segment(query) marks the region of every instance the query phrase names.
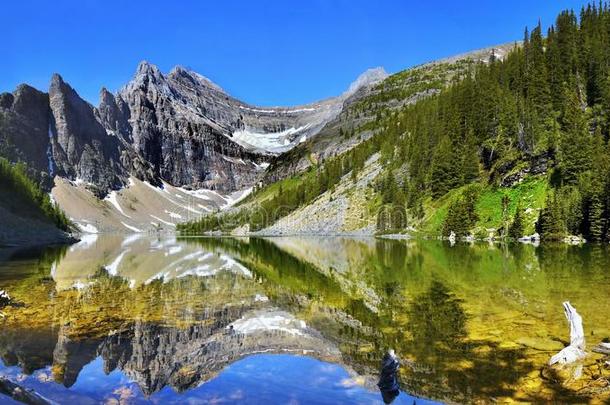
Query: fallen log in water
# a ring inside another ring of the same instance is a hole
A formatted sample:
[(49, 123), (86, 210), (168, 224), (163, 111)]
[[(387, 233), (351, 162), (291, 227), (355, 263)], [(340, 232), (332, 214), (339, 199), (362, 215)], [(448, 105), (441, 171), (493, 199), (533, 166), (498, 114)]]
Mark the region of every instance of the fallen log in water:
[(549, 366), (557, 363), (562, 364), (569, 364), (585, 357), (585, 343), (584, 332), (582, 324), (582, 318), (568, 301), (563, 303), (565, 315), (568, 321), (570, 328), (570, 345), (564, 348), (550, 359)]
[(5, 378), (0, 378), (0, 393), (8, 396), (17, 401), (30, 405), (50, 405), (54, 403), (50, 401), (38, 394), (34, 391), (20, 386)]

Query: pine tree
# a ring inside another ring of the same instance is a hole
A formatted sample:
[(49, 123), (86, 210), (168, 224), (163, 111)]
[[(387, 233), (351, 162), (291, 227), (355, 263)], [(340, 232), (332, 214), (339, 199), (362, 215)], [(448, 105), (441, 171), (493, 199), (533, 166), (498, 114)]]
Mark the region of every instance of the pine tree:
[(468, 236), (478, 220), (478, 216), (475, 208), (479, 193), (479, 189), (477, 187), (471, 186), (461, 195), (450, 204), (443, 226), (443, 235), (447, 236), (453, 231), (458, 237)]
[(432, 195), (437, 198), (445, 194), (450, 190), (459, 185), (459, 178), (455, 168), (456, 162), (454, 157), (453, 148), (451, 141), (448, 137), (443, 137), (443, 138), (438, 146), (432, 165), (432, 170), (430, 183), (431, 187)]
[(390, 169), (383, 182), (382, 191), (383, 204), (389, 204), (393, 202), (395, 198), (397, 191), (397, 186), (396, 181), (392, 172)]
[(518, 205), (512, 222), (508, 230), (508, 236), (513, 239), (518, 239), (522, 237), (524, 232), (523, 213), (520, 205)]
[(465, 149), (462, 154), (463, 158), (461, 163), (462, 183), (464, 184), (468, 184), (480, 178), (479, 163), (479, 157), (478, 148), (471, 135), (470, 140), (465, 143)]
[(560, 163), (562, 180), (566, 184), (577, 184), (579, 174), (591, 168), (590, 149), (590, 138), (588, 135), (584, 113), (581, 108), (581, 103), (575, 89), (571, 86), (566, 85), (564, 88), (565, 100), (563, 111), (561, 117), (562, 134)]
[(605, 221), (603, 217), (603, 206), (602, 202), (598, 196), (594, 195), (591, 200), (588, 211), (588, 223), (589, 227), (588, 234), (588, 238), (593, 241), (600, 241), (604, 234), (604, 225)]
[(562, 216), (560, 204), (559, 203), (556, 194), (547, 196), (546, 205), (539, 217), (536, 227), (537, 232), (538, 232), (543, 240), (562, 240), (566, 235), (566, 231), (565, 222)]
[(443, 235), (448, 236), (453, 232), (459, 237), (466, 236), (470, 233), (469, 215), (463, 197), (456, 200), (449, 206), (446, 218), (443, 225)]

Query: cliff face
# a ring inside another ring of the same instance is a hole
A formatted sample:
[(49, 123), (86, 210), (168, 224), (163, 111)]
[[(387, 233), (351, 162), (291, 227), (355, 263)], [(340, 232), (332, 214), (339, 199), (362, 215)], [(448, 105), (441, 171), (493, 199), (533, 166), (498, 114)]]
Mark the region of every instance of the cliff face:
[(50, 180), (56, 175), (74, 180), (78, 179), (96, 186), (96, 189), (104, 191), (121, 187), (127, 179), (128, 167), (121, 158), (125, 151), (125, 145), (113, 135), (107, 132), (95, 116), (93, 107), (80, 98), (76, 92), (57, 75), (53, 75), (48, 93), (43, 93), (26, 85), (22, 85), (12, 94), (2, 94), (0, 106), (0, 153), (12, 161), (25, 161), (31, 169), (42, 173), (43, 180)]
[(48, 175), (53, 173), (48, 156), (50, 149), (49, 126), (50, 110), (48, 95), (27, 85), (20, 85), (13, 94), (5, 93), (0, 95), (0, 154), (12, 161), (27, 161), (30, 167), (39, 172), (43, 172)]
[(100, 197), (127, 184), (130, 175), (154, 184), (161, 184), (161, 180), (176, 186), (213, 189), (228, 192), (246, 188), (256, 183), (271, 158), (287, 151), (317, 134), (326, 124), (341, 112), (345, 99), (361, 87), (385, 77), (385, 72), (378, 70), (373, 74), (364, 75), (343, 95), (312, 104), (289, 108), (261, 108), (249, 105), (232, 97), (205, 77), (178, 66), (165, 75), (155, 66), (143, 61), (138, 67), (134, 78), (116, 94), (101, 89), (99, 107), (95, 107), (84, 101), (57, 73), (52, 77), (48, 94), (22, 84), (13, 94), (0, 94), (0, 153), (14, 161), (24, 161), (44, 177), (58, 176), (86, 183)]
[(127, 171), (120, 159), (122, 152), (123, 146), (117, 138), (107, 132), (100, 122), (96, 119), (93, 108), (79, 97), (77, 93), (56, 74), (52, 78), (49, 90), (49, 102), (51, 113), (49, 120), (49, 138), (52, 149), (52, 157), (49, 162), (50, 168), (56, 168), (57, 174), (71, 178), (78, 178), (96, 185), (103, 190), (116, 188), (123, 185)]

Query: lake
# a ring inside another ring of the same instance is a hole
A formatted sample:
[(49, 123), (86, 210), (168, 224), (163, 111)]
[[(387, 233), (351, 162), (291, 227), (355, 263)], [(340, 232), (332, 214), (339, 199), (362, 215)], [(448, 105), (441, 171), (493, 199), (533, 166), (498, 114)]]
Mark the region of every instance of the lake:
[[(76, 245), (23, 251), (0, 250), (0, 289), (9, 292), (13, 302), (0, 310), (0, 375), (59, 403), (258, 403), (357, 404), (383, 403), (377, 384), (381, 359), (392, 348), (402, 361), (399, 376), (401, 391), (393, 403), (524, 401), (539, 402), (604, 402), (610, 398), (610, 371), (601, 355), (589, 352), (592, 347), (610, 337), (610, 252), (606, 246), (449, 244), (439, 241), (399, 241), (329, 237), (235, 238), (183, 238), (141, 235), (87, 235)], [(569, 342), (569, 330), (561, 302), (569, 300), (583, 318), (589, 356), (578, 365), (548, 368), (548, 360)]]

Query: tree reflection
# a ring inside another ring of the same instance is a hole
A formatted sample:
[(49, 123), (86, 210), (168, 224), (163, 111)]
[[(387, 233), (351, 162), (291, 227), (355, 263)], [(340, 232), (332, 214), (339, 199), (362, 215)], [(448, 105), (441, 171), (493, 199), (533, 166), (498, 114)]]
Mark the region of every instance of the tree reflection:
[(409, 364), (404, 374), (404, 383), (409, 391), (427, 395), (437, 398), (445, 398), (461, 402), (468, 402), (481, 397), (513, 396), (515, 389), (509, 388), (534, 367), (526, 358), (523, 349), (502, 348), (495, 342), (468, 339), (467, 318), (460, 299), (442, 282), (434, 280), (426, 292), (414, 298), (408, 309), (410, 330), (412, 338), (403, 349), (412, 356), (413, 361)]

